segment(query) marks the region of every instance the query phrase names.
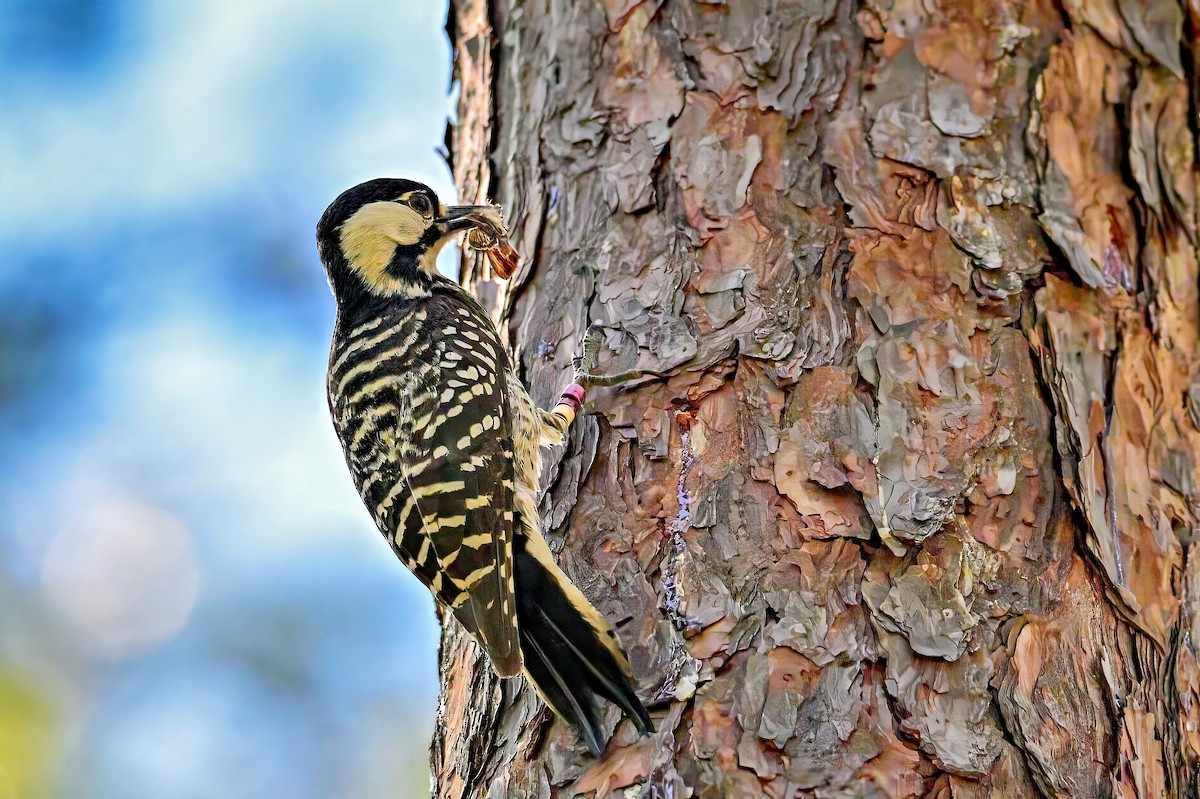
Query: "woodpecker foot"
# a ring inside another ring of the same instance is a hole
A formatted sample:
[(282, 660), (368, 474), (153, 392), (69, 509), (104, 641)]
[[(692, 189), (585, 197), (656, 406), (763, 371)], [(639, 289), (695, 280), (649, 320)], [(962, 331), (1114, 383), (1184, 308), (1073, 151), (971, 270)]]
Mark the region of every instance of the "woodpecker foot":
[(655, 374), (644, 370), (632, 370), (610, 375), (600, 375), (595, 373), (598, 363), (599, 348), (603, 329), (600, 325), (591, 324), (581, 340), (580, 352), (571, 359), (574, 370), (574, 384), (584, 390), (596, 386), (612, 386), (635, 379)]

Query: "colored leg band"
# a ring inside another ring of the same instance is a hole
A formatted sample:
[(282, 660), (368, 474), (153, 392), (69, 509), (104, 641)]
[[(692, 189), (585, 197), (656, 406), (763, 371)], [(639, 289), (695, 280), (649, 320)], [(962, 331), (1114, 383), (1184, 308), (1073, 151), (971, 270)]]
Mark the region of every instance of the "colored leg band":
[(571, 384), (563, 393), (560, 400), (563, 405), (570, 406), (574, 414), (577, 414), (582, 407), (586, 394), (586, 390), (581, 386), (577, 384)]
[(565, 421), (564, 428), (569, 427), (576, 415), (575, 408), (571, 405), (564, 402), (557, 405), (553, 411), (553, 413), (561, 418)]

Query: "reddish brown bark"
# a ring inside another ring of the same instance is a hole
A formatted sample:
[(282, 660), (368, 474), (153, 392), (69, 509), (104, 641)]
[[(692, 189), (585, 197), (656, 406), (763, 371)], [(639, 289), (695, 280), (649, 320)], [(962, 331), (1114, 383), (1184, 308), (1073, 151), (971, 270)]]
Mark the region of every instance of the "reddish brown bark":
[(573, 344), (590, 321), (606, 328), (605, 370), (646, 369), (661, 376), (598, 392), (564, 452), (549, 457), (544, 517), (564, 567), (619, 630), (661, 732), (642, 741), (612, 712), (615, 738), (602, 761), (591, 760), (521, 681), (500, 683), (458, 629), (448, 628), (441, 653), (444, 691), (432, 758), (437, 796), (1148, 797), (1196, 795), (1200, 771), (1200, 681), (1195, 658), (1200, 572), (1190, 554), (1200, 508), (1200, 299), (1197, 260), (1195, 43), (1200, 7), (1161, 0), (872, 2), (755, 0), (721, 3), (455, 0), (450, 26), (462, 96), (451, 141), (456, 179), (465, 196), (501, 201), (526, 264), (510, 284), (495, 284), (471, 262), (463, 274), (503, 315), (522, 376), (544, 404), (566, 383)]

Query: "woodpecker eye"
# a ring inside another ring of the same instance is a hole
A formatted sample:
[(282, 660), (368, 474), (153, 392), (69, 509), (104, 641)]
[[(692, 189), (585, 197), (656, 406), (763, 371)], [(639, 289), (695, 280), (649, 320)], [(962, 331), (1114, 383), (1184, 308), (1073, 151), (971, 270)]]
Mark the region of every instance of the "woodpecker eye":
[(428, 218), (432, 216), (433, 210), (431, 201), (423, 194), (415, 194), (409, 198), (408, 203), (411, 208), (416, 211), (424, 217)]

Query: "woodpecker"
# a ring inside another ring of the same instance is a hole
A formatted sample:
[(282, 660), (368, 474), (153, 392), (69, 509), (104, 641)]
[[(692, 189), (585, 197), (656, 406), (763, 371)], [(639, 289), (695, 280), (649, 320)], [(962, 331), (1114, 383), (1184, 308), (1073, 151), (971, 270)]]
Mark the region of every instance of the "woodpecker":
[[(507, 245), (498, 209), (489, 205), (443, 206), (430, 187), (408, 180), (381, 177), (346, 190), (329, 205), (317, 224), (318, 250), (336, 300), (337, 310), (327, 381), (329, 410), (360, 496), (392, 550), (479, 643), (499, 677), (525, 676), (549, 707), (576, 730), (594, 757), (605, 747), (596, 697), (612, 701), (643, 735), (653, 730), (649, 715), (633, 690), (627, 658), (611, 626), (558, 567), (541, 533), (537, 502), (542, 445), (560, 443), (582, 404), (583, 388), (573, 383), (553, 411), (539, 410), (512, 370), (498, 332), (484, 308), (464, 288), (436, 271), (436, 255), (455, 235), (468, 230), (473, 240)], [(492, 261), (513, 266), (511, 257)]]

